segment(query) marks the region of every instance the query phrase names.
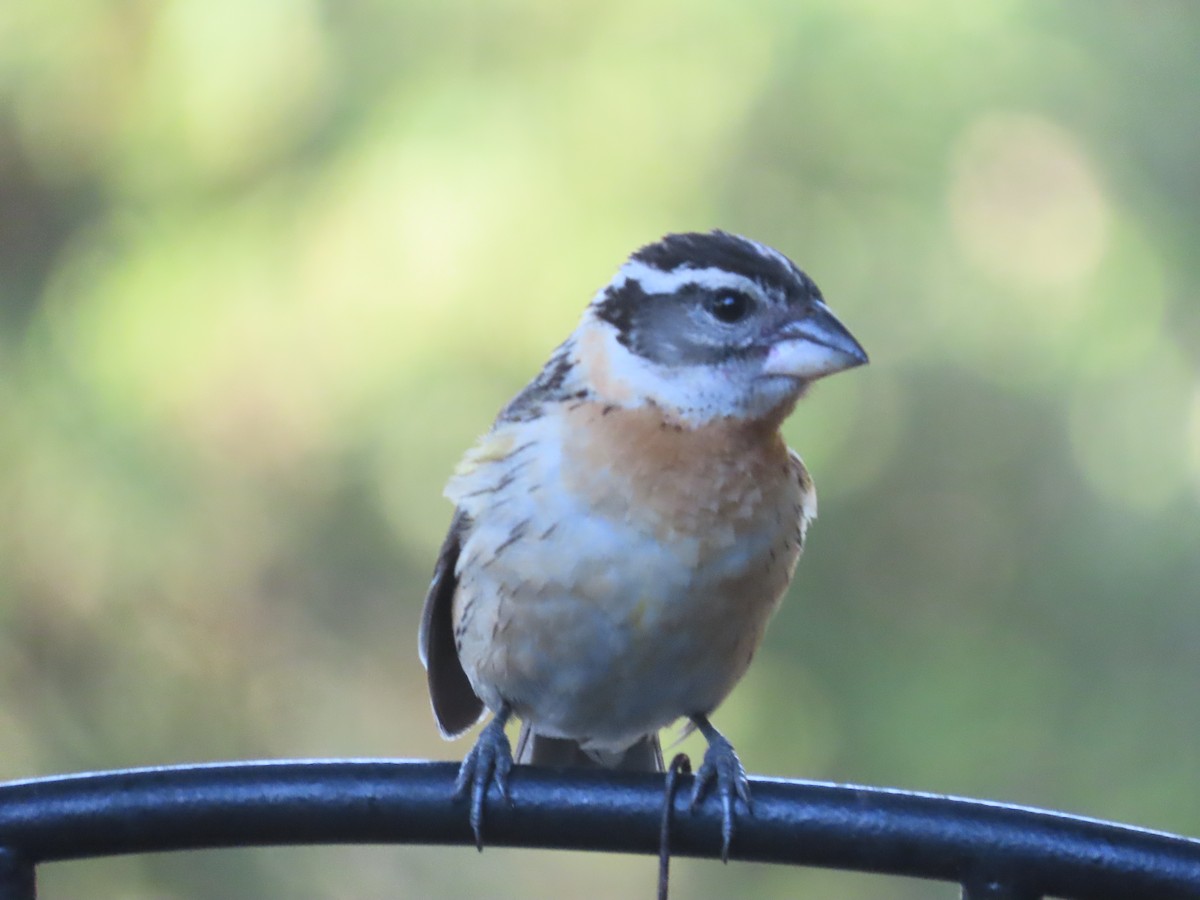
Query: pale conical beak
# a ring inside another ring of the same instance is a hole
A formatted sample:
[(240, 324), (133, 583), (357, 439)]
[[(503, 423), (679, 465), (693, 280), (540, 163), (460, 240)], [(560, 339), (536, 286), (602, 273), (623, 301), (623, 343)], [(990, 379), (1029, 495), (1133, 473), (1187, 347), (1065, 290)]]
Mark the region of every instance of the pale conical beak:
[(763, 368), (763, 374), (812, 380), (868, 363), (868, 355), (855, 338), (822, 302), (816, 300), (801, 317), (790, 320), (781, 326), (771, 337), (772, 344)]

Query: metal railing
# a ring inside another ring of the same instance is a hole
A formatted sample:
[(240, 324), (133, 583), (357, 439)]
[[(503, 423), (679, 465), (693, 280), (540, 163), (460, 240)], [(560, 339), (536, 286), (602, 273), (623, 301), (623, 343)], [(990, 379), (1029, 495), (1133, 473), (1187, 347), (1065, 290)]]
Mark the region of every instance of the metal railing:
[[(318, 760), (213, 764), (140, 769), (62, 776), (0, 784), (0, 900), (34, 900), (36, 866), (57, 861), (112, 855), (194, 849), (307, 844), (473, 844), (464, 802), (451, 799), (457, 765), (416, 761)], [(1088, 900), (1200, 898), (1200, 840), (1025, 807), (876, 788), (753, 778), (754, 812), (739, 815), (731, 856), (743, 860), (836, 868), (958, 882), (967, 900), (1026, 900), (1047, 896)], [(657, 854), (665, 784), (661, 775), (518, 767), (511, 778), (511, 806), (493, 792), (487, 801), (485, 835), (491, 845)], [(719, 857), (721, 812), (713, 801), (689, 813), (686, 776), (674, 801), (670, 850), (675, 856)]]

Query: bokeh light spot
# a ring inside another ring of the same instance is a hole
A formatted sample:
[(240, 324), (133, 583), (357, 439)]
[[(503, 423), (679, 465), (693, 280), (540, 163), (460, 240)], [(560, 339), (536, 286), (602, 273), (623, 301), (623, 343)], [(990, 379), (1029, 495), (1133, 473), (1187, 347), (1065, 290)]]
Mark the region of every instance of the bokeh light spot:
[(1077, 283), (1093, 272), (1107, 247), (1111, 210), (1088, 157), (1070, 133), (1047, 120), (1024, 114), (990, 114), (969, 126), (958, 142), (950, 189), (950, 201), (956, 236), (966, 256), (983, 271), (1018, 288), (1060, 287)]

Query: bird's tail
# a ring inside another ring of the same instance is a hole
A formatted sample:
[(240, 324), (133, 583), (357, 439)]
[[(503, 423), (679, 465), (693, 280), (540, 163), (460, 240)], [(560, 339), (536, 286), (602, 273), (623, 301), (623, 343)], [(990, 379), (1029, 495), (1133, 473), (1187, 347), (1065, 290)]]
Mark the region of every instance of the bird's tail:
[(558, 767), (606, 768), (624, 771), (639, 771), (660, 772), (664, 769), (661, 745), (657, 734), (646, 735), (623, 752), (598, 754), (586, 752), (575, 740), (549, 737), (535, 733), (527, 722), (522, 722), (516, 753), (516, 763)]

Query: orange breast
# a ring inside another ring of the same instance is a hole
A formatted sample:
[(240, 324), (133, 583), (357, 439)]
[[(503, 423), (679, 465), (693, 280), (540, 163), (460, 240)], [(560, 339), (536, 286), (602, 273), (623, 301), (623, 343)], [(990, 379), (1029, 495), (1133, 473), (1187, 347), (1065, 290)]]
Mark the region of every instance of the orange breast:
[(739, 530), (793, 518), (798, 488), (785, 444), (774, 423), (750, 423), (721, 420), (696, 427), (684, 427), (651, 404), (631, 409), (587, 402), (567, 411), (564, 441), (564, 487), (586, 500), (596, 512), (645, 525), (664, 541), (672, 534), (706, 538), (721, 543), (734, 538)]

